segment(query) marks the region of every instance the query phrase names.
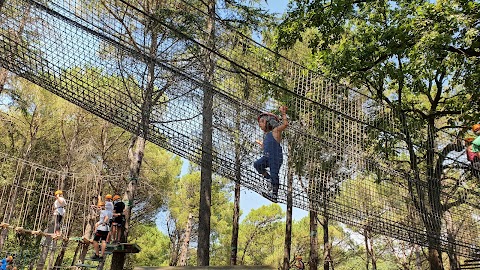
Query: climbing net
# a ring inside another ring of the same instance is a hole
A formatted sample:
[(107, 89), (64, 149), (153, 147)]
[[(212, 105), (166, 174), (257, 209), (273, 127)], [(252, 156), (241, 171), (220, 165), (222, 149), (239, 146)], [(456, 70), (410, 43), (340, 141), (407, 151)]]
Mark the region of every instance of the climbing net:
[[(478, 250), (477, 198), (467, 166), (456, 151), (462, 151), (457, 144), (434, 146), (437, 139), (452, 139), (448, 133), (429, 134), (425, 121), (399, 114), (381, 102), (331, 81), (263, 47), (247, 36), (235, 31), (227, 24), (216, 23), (217, 39), (214, 46), (209, 44), (203, 21), (196, 21), (191, 15), (201, 12), (186, 1), (168, 1), (157, 7), (147, 7), (124, 0), (104, 1), (57, 0), (45, 2), (33, 0), (6, 0), (0, 14), (0, 60), (1, 66), (39, 85), (61, 97), (113, 123), (195, 163), (202, 164), (201, 153), (209, 153), (215, 172), (231, 179), (256, 192), (265, 192), (269, 182), (254, 171), (252, 164), (261, 154), (254, 140), (263, 136), (255, 120), (259, 112), (277, 108), (279, 99), (289, 106), (290, 126), (284, 140), (284, 165), (280, 171), (281, 181), (280, 201), (286, 201), (286, 185), (290, 179), (293, 184), (293, 206), (325, 214), (339, 221), (407, 241), (471, 257)], [(409, 147), (434, 167), (424, 169), (435, 173), (420, 173), (390, 159), (388, 149), (407, 156)], [(208, 147), (202, 143), (202, 110), (209, 92), (213, 93), (212, 110), (213, 146)], [(216, 73), (208, 83), (204, 79), (204, 57), (213, 53)], [(265, 89), (268, 95), (260, 95), (256, 89)], [(150, 82), (154, 91), (146, 91)]]
[[(2, 217), (0, 224), (1, 231), (0, 238), (0, 252), (4, 251), (15, 255), (17, 264), (31, 264), (36, 261), (44, 264), (47, 258), (42, 259), (40, 255), (55, 254), (59, 248), (66, 249), (67, 245), (62, 243), (67, 243), (72, 239), (90, 239), (93, 228), (87, 229), (87, 225), (96, 222), (98, 218), (96, 211), (92, 206), (96, 205), (99, 193), (113, 193), (110, 187), (113, 182), (115, 187), (123, 190), (126, 186), (127, 181), (124, 175), (101, 176), (95, 173), (87, 174), (68, 173), (56, 170), (18, 158), (12, 157), (0, 152), (0, 213)], [(61, 225), (61, 234), (58, 238), (54, 233), (53, 201), (55, 201), (54, 192), (58, 189), (62, 190), (67, 204), (65, 213)], [(53, 265), (53, 259), (49, 259), (48, 264)], [(22, 255), (30, 254), (29, 259)], [(59, 240), (60, 246), (53, 240)], [(48, 252), (39, 252), (45, 248)]]

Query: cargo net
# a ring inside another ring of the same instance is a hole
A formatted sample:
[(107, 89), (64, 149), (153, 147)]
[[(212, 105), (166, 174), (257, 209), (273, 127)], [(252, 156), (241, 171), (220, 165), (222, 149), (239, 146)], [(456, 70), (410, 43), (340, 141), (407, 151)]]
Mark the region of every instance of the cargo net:
[[(280, 188), (278, 201), (286, 202), (288, 182), (292, 183), (293, 206), (326, 215), (338, 221), (406, 241), (466, 256), (475, 256), (478, 246), (477, 198), (475, 180), (464, 157), (463, 147), (459, 143), (447, 144), (436, 143), (436, 140), (452, 140), (453, 135), (438, 132), (428, 133), (425, 121), (397, 113), (381, 102), (325, 78), (269, 50), (226, 24), (216, 22), (215, 42), (209, 42), (206, 24), (206, 14), (186, 1), (158, 1), (158, 6), (142, 6), (144, 2), (59, 0), (50, 1), (6, 0), (1, 10), (0, 63), (2, 67), (39, 85), (51, 92), (110, 122), (115, 124), (197, 164), (208, 166), (211, 158), (213, 171), (261, 194), (269, 191), (269, 180), (259, 175), (251, 164), (263, 154), (254, 141), (264, 136), (257, 123), (257, 115), (264, 110), (274, 112), (281, 103), (287, 105), (290, 125), (283, 135), (283, 164), (280, 170)], [(414, 171), (408, 164), (409, 147), (421, 160), (417, 160), (419, 169)], [(202, 140), (203, 126), (213, 131), (211, 145)], [(210, 79), (206, 71), (212, 64), (215, 72)]]

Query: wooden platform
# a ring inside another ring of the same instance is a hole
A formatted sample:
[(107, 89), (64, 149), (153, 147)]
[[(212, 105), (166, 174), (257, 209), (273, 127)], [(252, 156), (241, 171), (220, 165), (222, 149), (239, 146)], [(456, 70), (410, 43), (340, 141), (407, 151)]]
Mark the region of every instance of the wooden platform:
[(219, 269), (217, 270), (223, 269), (227, 270), (231, 269), (235, 270), (246, 269), (252, 270), (259, 269), (265, 270), (263, 269), (276, 269), (275, 267), (271, 266), (247, 266), (237, 265), (235, 266), (194, 266), (176, 267), (172, 266), (158, 267), (135, 267), (134, 270), (176, 270), (185, 269), (200, 270)]
[(97, 267), (96, 265), (82, 264), (76, 264), (75, 267), (87, 269), (85, 268), (97, 268)]

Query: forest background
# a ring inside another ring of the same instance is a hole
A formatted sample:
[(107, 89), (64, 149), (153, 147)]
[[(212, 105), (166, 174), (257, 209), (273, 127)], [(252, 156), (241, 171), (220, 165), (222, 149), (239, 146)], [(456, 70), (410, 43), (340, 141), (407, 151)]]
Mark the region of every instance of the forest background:
[[(317, 6), (300, 5), (305, 1), (298, 1), (298, 9), (293, 8), (285, 21), (276, 29), (263, 28), (263, 37), (267, 45), (278, 48), (290, 48), (290, 56), (310, 67), (347, 84), (360, 86), (383, 97), (394, 97), (393, 89), (404, 87), (408, 88), (405, 109), (428, 120), (446, 116), (442, 121), (452, 127), (463, 129), (461, 135), (478, 119), (478, 53), (479, 42), (477, 2), (420, 2), (413, 4), (400, 1), (390, 10), (380, 4), (370, 6), (361, 12), (348, 6), (351, 2), (341, 1), (320, 10)], [(125, 157), (131, 139), (128, 133), (73, 106), (34, 85), (2, 70), (1, 110), (0, 151), (39, 163), (52, 168), (66, 168), (77, 173), (90, 167), (106, 175), (125, 171), (129, 165)], [(138, 200), (148, 198), (148, 202), (132, 214), (133, 223), (130, 240), (142, 246), (142, 252), (129, 257), (128, 265), (177, 265), (185, 254), (189, 265), (195, 265), (197, 237), (196, 215), (199, 201), (200, 171), (194, 164), (183, 174), (181, 159), (147, 142), (140, 178), (148, 182), (150, 192), (138, 195)], [(423, 269), (428, 262), (425, 249), (378, 235), (368, 235), (364, 232), (330, 221), (329, 235), (335, 269), (359, 269), (359, 264), (369, 268), (373, 249), (377, 269)], [(285, 228), (284, 211), (278, 204), (266, 204), (244, 213), (240, 223), (238, 263), (246, 265), (281, 265)], [(232, 218), (232, 183), (214, 175), (210, 256), (210, 265), (229, 265)], [(293, 225), (292, 254), (308, 255), (310, 234), (308, 217), (296, 219)], [(380, 22), (392, 22), (381, 16), (402, 20), (400, 9), (412, 11), (400, 29), (388, 25), (363, 24), (362, 19)], [(164, 213), (165, 229), (161, 230), (156, 226), (159, 213)], [(364, 240), (351, 235), (355, 232), (364, 235)], [(362, 36), (354, 32), (359, 29), (365, 30)], [(181, 249), (188, 239), (187, 251)], [(453, 39), (462, 39), (458, 44)], [(463, 48), (445, 45), (459, 45)]]

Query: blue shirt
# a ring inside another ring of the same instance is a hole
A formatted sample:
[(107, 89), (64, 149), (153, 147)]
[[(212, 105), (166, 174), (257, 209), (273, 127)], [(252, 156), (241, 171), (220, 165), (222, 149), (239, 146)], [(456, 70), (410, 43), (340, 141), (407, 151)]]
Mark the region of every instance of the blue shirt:
[(0, 262), (0, 270), (6, 270), (7, 265), (7, 261), (6, 259), (2, 259)]
[(275, 139), (272, 132), (268, 132), (265, 136), (263, 143), (264, 153), (264, 155), (270, 158), (278, 158), (282, 159), (282, 148), (280, 144)]

